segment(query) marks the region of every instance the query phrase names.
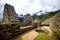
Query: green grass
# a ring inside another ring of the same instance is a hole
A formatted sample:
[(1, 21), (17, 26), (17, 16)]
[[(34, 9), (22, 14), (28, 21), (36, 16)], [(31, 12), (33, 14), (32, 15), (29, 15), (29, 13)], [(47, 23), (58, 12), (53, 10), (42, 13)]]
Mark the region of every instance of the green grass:
[(48, 40), (47, 34), (43, 32), (39, 32), (39, 35), (34, 39), (37, 40)]
[(60, 40), (60, 38), (55, 31), (54, 33), (53, 31), (53, 36), (54, 40)]
[(33, 40), (58, 40), (58, 38), (56, 34), (54, 33), (53, 32), (52, 39), (51, 38), (47, 36), (47, 34), (43, 32), (39, 32), (39, 35)]

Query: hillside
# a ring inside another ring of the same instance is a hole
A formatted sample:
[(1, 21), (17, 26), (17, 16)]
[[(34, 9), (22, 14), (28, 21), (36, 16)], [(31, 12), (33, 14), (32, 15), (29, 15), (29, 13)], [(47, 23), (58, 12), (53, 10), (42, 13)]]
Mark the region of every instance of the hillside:
[(52, 18), (50, 18), (42, 22), (42, 24), (50, 25), (48, 24), (51, 22)]
[(45, 20), (50, 18), (57, 14), (59, 11), (60, 13), (60, 10), (53, 12), (47, 12), (45, 15), (44, 13), (40, 15), (39, 16), (40, 20), (44, 21)]

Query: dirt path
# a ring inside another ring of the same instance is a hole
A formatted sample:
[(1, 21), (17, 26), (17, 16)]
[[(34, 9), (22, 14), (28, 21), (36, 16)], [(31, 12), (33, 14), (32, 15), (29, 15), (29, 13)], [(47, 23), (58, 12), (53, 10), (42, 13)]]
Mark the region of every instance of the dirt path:
[(21, 35), (20, 35), (14, 39), (11, 40), (34, 40), (34, 39), (38, 34), (35, 30), (31, 30), (31, 31), (25, 33)]
[[(11, 40), (34, 40), (34, 39), (38, 34), (39, 33), (34, 30), (36, 29), (32, 30), (22, 34), (23, 35), (19, 35), (15, 38)], [(50, 37), (52, 37), (52, 32), (48, 26), (44, 26), (40, 29), (42, 30), (48, 33), (46, 34)]]

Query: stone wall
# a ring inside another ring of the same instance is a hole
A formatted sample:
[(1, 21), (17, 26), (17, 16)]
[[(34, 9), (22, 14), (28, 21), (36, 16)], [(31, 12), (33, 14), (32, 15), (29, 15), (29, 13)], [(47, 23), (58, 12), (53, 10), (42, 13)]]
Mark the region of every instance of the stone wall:
[(25, 26), (32, 25), (32, 21), (33, 21), (32, 17), (29, 13), (24, 16), (24, 21), (23, 19), (22, 25)]
[(0, 39), (3, 40), (7, 40), (20, 33), (20, 25), (14, 23), (12, 24), (0, 24)]
[(50, 24), (50, 26), (51, 30), (57, 33), (59, 37), (60, 35), (60, 12), (59, 12), (53, 17), (52, 18)]
[(20, 33), (20, 23), (18, 19), (18, 16), (17, 16), (13, 6), (9, 5), (10, 4), (5, 4), (4, 7), (3, 19), (1, 23), (0, 24), (0, 40), (7, 40)]
[[(4, 14), (3, 14), (3, 19), (2, 22), (0, 23), (0, 40), (10, 40), (11, 38), (17, 35), (33, 29), (36, 28), (35, 26), (30, 26), (30, 27), (27, 27), (22, 29), (21, 30), (20, 23), (17, 16), (16, 13), (15, 14), (14, 7), (8, 4), (4, 5)], [(32, 18), (31, 15), (29, 15), (28, 16), (26, 15), (26, 18), (25, 19), (26, 21), (25, 22), (27, 22), (26, 24), (30, 23), (29, 25), (31, 25), (32, 22)], [(28, 22), (27, 21), (28, 20)], [(26, 19), (27, 18), (27, 19)]]
[(15, 11), (14, 7), (8, 4), (5, 4), (4, 7), (3, 19), (3, 22), (19, 22), (18, 17)]

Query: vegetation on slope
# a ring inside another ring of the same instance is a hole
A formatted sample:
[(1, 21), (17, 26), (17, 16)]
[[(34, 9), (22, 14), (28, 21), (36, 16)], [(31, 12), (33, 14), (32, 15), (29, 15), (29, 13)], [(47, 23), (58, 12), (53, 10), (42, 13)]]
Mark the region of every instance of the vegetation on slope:
[(59, 12), (60, 12), (60, 10), (53, 12), (51, 12), (41, 13), (41, 15), (37, 16), (39, 15), (35, 14), (31, 17), (33, 17), (33, 19), (38, 16), (40, 20), (44, 21), (45, 20), (50, 18)]
[[(37, 15), (37, 13), (32, 15), (32, 18), (35, 19), (36, 17), (40, 17), (38, 18), (43, 21), (50, 18), (59, 12), (60, 12), (60, 10), (52, 12), (41, 13), (41, 15)], [(23, 14), (18, 17), (18, 18), (20, 22), (23, 22), (24, 18), (24, 15)]]

